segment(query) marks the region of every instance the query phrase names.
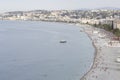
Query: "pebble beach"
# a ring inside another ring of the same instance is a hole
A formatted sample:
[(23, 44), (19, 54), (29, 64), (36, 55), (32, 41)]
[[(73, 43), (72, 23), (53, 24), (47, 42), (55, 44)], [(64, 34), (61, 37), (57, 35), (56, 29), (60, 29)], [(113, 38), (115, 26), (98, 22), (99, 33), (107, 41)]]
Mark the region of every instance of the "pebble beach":
[[(119, 42), (115, 43), (116, 42), (111, 39), (114, 35), (113, 35), (110, 33), (104, 30), (100, 29), (87, 25), (82, 27), (83, 28), (85, 33), (87, 33), (90, 38), (91, 39), (96, 50), (95, 53), (94, 61), (92, 66), (91, 69), (79, 80), (120, 80), (120, 62), (118, 62), (116, 61), (119, 56), (120, 58), (120, 44)], [(110, 43), (110, 42), (115, 42), (111, 44)]]

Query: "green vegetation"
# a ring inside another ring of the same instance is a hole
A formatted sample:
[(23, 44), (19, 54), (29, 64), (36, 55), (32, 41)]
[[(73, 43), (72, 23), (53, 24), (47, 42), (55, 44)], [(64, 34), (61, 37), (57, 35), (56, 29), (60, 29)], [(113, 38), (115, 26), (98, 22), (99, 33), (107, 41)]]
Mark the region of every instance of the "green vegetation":
[(92, 25), (95, 26), (95, 27), (105, 29), (107, 31), (108, 31), (112, 32), (117, 38), (118, 36), (118, 40), (120, 36), (120, 30), (118, 29), (113, 29), (112, 25), (104, 24), (103, 25), (99, 24), (98, 25), (96, 24)]
[(113, 34), (114, 34), (118, 37), (120, 37), (120, 30), (118, 29), (113, 29)]
[(98, 24), (94, 24), (93, 26), (104, 29), (107, 31), (112, 31), (113, 30), (111, 25), (105, 24), (101, 25), (101, 24), (96, 25)]

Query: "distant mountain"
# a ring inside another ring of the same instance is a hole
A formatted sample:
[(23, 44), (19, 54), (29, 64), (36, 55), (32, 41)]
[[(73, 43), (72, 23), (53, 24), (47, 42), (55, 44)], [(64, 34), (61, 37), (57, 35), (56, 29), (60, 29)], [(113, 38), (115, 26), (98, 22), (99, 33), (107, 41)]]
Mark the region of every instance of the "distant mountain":
[(112, 7), (104, 7), (100, 8), (81, 8), (77, 10), (86, 10), (84, 11), (91, 10), (95, 10), (100, 9), (105, 10), (103, 9), (107, 10), (105, 9), (110, 10), (120, 10), (120, 8)]
[(77, 9), (80, 10), (92, 10), (88, 8), (79, 8), (81, 9)]
[(120, 8), (112, 7), (105, 7), (101, 8), (95, 8), (98, 9), (102, 9), (113, 10), (120, 10)]

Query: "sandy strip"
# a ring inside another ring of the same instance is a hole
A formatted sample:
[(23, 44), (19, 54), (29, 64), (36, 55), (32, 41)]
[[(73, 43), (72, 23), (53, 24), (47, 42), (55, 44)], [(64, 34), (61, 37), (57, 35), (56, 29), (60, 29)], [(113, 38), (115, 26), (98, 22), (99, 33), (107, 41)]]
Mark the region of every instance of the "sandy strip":
[[(110, 37), (108, 37), (112, 35), (108, 33), (110, 32), (105, 32), (104, 30), (93, 28), (95, 27), (89, 26), (85, 25), (87, 26), (82, 26), (82, 27), (84, 30), (88, 35), (91, 39), (95, 48), (96, 48), (96, 51), (93, 65), (89, 71), (80, 79), (83, 80), (120, 80), (120, 63), (117, 63), (116, 61), (116, 57), (117, 59), (120, 55), (120, 47), (111, 47), (107, 46), (108, 42), (110, 41)], [(103, 34), (106, 36), (104, 37), (102, 37), (98, 35)], [(98, 31), (98, 33), (96, 32), (93, 31)]]

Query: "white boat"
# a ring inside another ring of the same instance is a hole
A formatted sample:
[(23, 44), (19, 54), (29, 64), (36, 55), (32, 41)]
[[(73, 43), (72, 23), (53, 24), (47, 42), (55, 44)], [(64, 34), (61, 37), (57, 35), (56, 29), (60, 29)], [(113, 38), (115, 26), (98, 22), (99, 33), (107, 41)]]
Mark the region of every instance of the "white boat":
[(61, 40), (60, 43), (66, 43), (68, 41), (64, 40)]

